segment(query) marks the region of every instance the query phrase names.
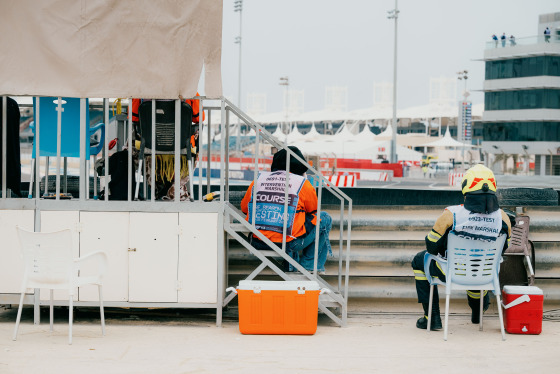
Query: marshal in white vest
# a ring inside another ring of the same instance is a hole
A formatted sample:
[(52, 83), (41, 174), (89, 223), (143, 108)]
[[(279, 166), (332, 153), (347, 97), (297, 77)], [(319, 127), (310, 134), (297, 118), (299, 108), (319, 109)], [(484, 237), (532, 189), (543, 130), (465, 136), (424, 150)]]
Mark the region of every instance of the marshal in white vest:
[[(255, 227), (260, 230), (265, 230), (283, 233), (284, 221), (285, 196), (286, 180), (286, 171), (281, 170), (272, 172), (261, 172), (257, 178), (256, 187), (256, 198)], [(290, 173), (289, 177), (288, 196), (287, 235), (292, 237), (292, 229), (299, 198), (299, 193), (305, 181), (305, 177)], [(253, 195), (252, 193), (248, 208), (249, 216), (248, 222), (253, 223), (252, 213)]]
[(462, 205), (452, 206), (446, 208), (453, 213), (453, 225), (452, 229), (456, 234), (474, 238), (475, 239), (495, 240), (499, 236), (502, 226), (502, 217), (501, 210), (499, 209), (489, 214), (484, 214), (472, 212), (468, 210)]

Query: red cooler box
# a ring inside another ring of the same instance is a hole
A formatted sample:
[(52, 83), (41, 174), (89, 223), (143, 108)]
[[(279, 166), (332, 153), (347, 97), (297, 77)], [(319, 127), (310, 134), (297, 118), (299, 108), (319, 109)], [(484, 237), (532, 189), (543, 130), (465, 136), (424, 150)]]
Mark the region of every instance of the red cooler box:
[(505, 317), (504, 321), (506, 332), (514, 334), (540, 334), (542, 330), (543, 308), (543, 293), (540, 288), (532, 286), (503, 286), (503, 300), (505, 311)]
[(239, 312), (239, 328), (241, 333), (246, 334), (302, 334), (311, 335), (315, 333), (317, 328), (318, 304), (319, 295), (321, 291), (318, 283), (314, 281), (241, 281), (237, 288)]

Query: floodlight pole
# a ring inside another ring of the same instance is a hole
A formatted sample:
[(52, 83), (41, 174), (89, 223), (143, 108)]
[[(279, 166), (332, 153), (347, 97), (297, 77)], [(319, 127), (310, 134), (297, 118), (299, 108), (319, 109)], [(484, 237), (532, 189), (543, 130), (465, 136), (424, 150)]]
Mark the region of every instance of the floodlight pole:
[[(468, 70), (464, 70), (457, 73), (459, 81), (463, 80), (464, 82), (463, 100), (461, 104), (461, 110), (463, 114), (461, 117), (461, 130), (458, 134), (458, 140), (463, 143), (461, 155), (462, 163), (462, 169), (464, 172), (465, 168), (465, 130), (464, 126), (466, 125), (466, 121), (464, 117), (465, 116), (464, 111), (464, 105), (466, 105), (469, 94), (470, 95), (467, 89)], [(458, 129), (459, 131), (459, 122), (458, 124)]]
[[(289, 78), (288, 76), (283, 76), (285, 77), (280, 77), (280, 80), (279, 85), (284, 86), (284, 90), (285, 110), (285, 115), (286, 125), (282, 127), (288, 127), (288, 109), (289, 102), (288, 98)], [(290, 128), (289, 130), (291, 130), (291, 125)]]
[[(242, 14), (243, 0), (234, 0), (234, 12), (239, 12), (240, 17), (239, 26), (239, 35), (234, 42), (239, 45), (239, 67), (238, 74), (238, 108), (241, 109), (241, 88), (242, 66)], [(240, 118), (238, 117), (237, 133), (236, 144), (236, 150), (240, 152), (240, 137), (241, 133), (240, 126), (241, 128)]]
[(393, 130), (391, 144), (390, 163), (398, 163), (397, 152), (397, 40), (398, 18), (399, 11), (398, 8), (398, 0), (395, 0), (395, 9), (388, 11), (389, 14), (388, 19), (394, 19), (394, 63), (393, 67), (394, 71), (393, 78), (393, 111), (392, 126)]

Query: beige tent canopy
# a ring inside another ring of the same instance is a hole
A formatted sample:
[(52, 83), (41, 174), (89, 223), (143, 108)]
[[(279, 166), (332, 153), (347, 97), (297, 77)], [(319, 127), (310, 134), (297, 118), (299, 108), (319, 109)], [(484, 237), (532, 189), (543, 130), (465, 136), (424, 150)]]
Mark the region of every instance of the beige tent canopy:
[(196, 94), (203, 67), (205, 72), (205, 96), (218, 97), (222, 95), (221, 66), (222, 0), (178, 0), (172, 1), (134, 0), (1, 0), (0, 5), (1, 20), (0, 25), (0, 95), (16, 95), (86, 97), (139, 97), (173, 99), (179, 96), (192, 97)]

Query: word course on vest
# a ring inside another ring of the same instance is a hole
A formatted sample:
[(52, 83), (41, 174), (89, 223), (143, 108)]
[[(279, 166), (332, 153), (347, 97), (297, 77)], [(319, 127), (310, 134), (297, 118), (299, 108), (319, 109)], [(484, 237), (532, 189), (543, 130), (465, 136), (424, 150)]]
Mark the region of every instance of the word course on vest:
[[(279, 233), (283, 233), (284, 221), (285, 194), (286, 184), (286, 171), (277, 171), (273, 172), (261, 172), (257, 180), (256, 187), (256, 198), (255, 227), (259, 230), (266, 230)], [(288, 194), (287, 235), (291, 236), (292, 232), (293, 224), (299, 199), (299, 193), (305, 181), (304, 177), (290, 173), (289, 178)], [(249, 204), (249, 223), (253, 222), (252, 214), (253, 194)]]

